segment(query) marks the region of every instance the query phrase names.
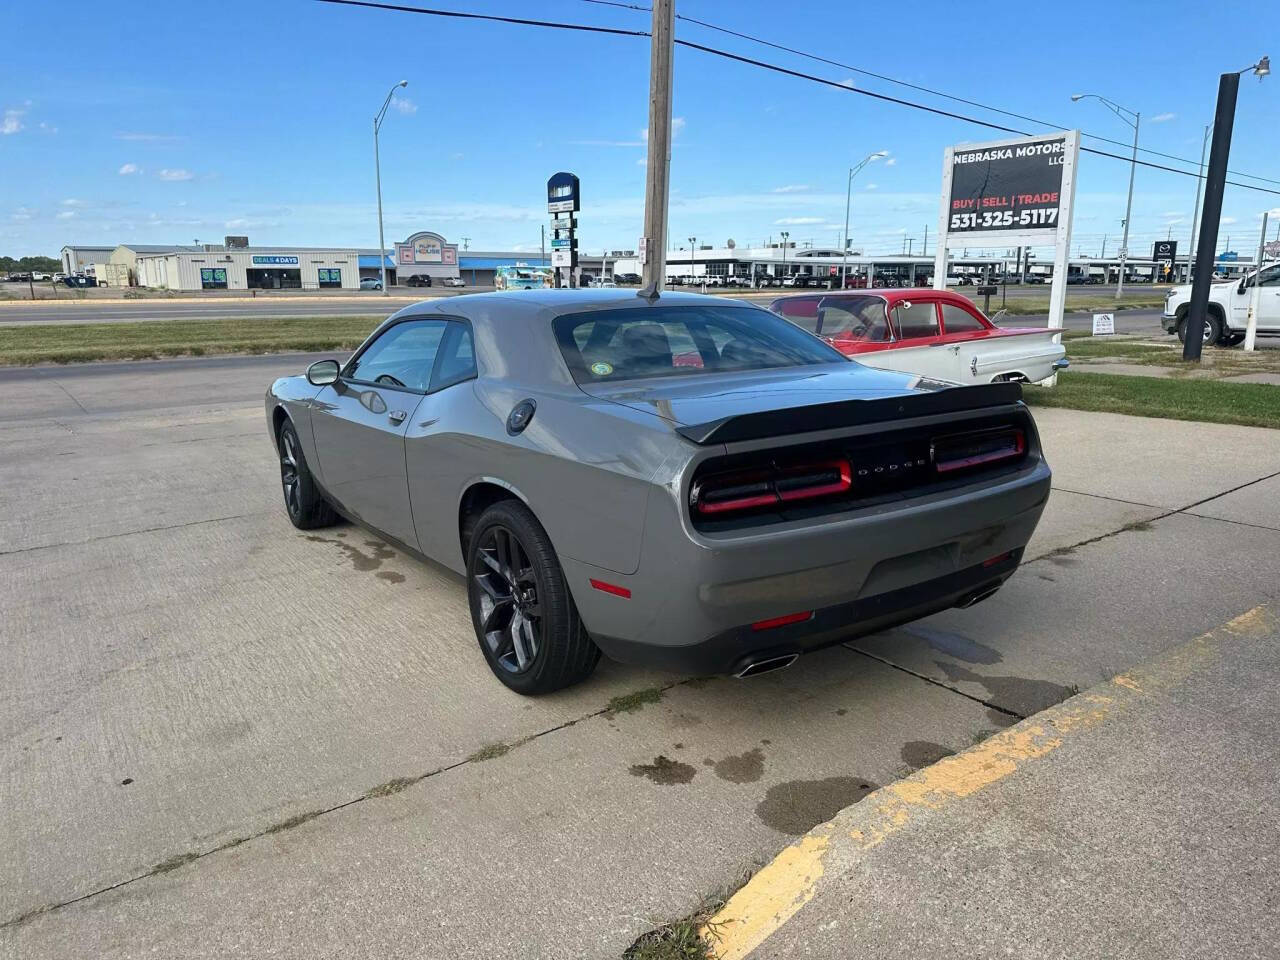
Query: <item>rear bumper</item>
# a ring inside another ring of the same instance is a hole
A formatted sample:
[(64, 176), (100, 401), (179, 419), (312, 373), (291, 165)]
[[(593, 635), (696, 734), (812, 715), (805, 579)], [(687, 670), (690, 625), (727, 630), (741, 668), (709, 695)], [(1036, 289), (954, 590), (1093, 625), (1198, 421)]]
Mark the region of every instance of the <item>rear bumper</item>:
[(988, 565), (981, 564), (896, 590), (819, 609), (806, 621), (758, 630), (747, 624), (730, 628), (700, 642), (682, 646), (659, 646), (611, 637), (594, 637), (605, 653), (615, 660), (697, 675), (738, 674), (751, 663), (811, 652), (855, 637), (870, 634), (991, 595), (1015, 572), (1023, 552), (1020, 548), (999, 563)]
[[(782, 646), (799, 652), (924, 616), (957, 604), (975, 590), (999, 585), (1013, 572), (1047, 502), (1050, 485), (1049, 467), (1038, 456), (1032, 464), (978, 486), (869, 507), (806, 524), (783, 524), (746, 535), (727, 537), (654, 535), (680, 525), (673, 515), (679, 508), (677, 499), (650, 493), (648, 532), (637, 572), (627, 577), (562, 556), (562, 565), (585, 626), (605, 653), (616, 659), (682, 670), (734, 673), (745, 662)], [(765, 630), (752, 630), (752, 623), (813, 611), (805, 621)], [(623, 588), (626, 596), (603, 591), (592, 579)], [(1007, 558), (987, 568), (985, 561), (1007, 554)]]

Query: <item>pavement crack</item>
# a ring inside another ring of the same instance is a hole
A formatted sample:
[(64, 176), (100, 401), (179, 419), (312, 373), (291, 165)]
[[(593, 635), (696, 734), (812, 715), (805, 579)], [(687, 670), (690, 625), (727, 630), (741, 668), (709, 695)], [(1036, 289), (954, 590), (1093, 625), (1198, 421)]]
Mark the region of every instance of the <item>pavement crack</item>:
[[(332, 813), (369, 801), (391, 796), (419, 783), (457, 769), (503, 755), (518, 747), (601, 716), (614, 715), (610, 704), (600, 709), (575, 717), (502, 746), (507, 747), (499, 754), (487, 754), (483, 751), (415, 776), (395, 778), (372, 788), (361, 795), (323, 808), (297, 814), (250, 834), (233, 838), (204, 851), (187, 851), (171, 856), (136, 875), (64, 901), (36, 907), (0, 923), (0, 930), (17, 926), (41, 916), (94, 898), (155, 876), (167, 873), (254, 840), (283, 833)], [(702, 682), (700, 678), (691, 677), (670, 682), (658, 688), (664, 692), (677, 686)]]
[(82, 414), (88, 415), (89, 413), (71, 392), (57, 380), (53, 378), (49, 378), (49, 382), (53, 383), (56, 386), (75, 404)]
[(0, 557), (68, 546), (84, 545), (101, 541), (155, 532), (165, 531), (246, 518), (257, 514), (249, 513), (204, 519), (127, 531), (88, 538), (81, 540), (42, 544), (10, 550), (0, 551)]
[(984, 706), (1020, 721), (1026, 719), (1025, 715), (1011, 710), (993, 701), (984, 699), (964, 692), (940, 681), (912, 670), (886, 659), (853, 646), (846, 642), (843, 646), (850, 651), (873, 660), (891, 668), (905, 673), (913, 677)]

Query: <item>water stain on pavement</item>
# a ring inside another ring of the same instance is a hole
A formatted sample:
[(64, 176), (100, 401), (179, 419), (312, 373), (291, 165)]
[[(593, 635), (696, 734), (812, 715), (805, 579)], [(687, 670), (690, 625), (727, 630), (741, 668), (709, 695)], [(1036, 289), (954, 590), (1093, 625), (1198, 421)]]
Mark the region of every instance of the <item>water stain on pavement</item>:
[(635, 764), (630, 767), (630, 772), (633, 776), (644, 777), (659, 785), (688, 784), (696, 774), (696, 769), (691, 765), (670, 759), (663, 755), (659, 755), (649, 764)]
[(903, 762), (915, 770), (931, 765), (944, 758), (953, 755), (954, 751), (947, 747), (936, 743), (925, 741), (909, 741), (902, 746), (900, 753)]
[(1018, 717), (1010, 715), (994, 708), (987, 708), (986, 714), (989, 720), (999, 728), (1006, 728), (1018, 722)]
[(720, 779), (735, 783), (747, 783), (759, 781), (764, 773), (764, 753), (757, 747), (742, 754), (725, 757), (713, 764), (715, 773)]
[(1073, 691), (1070, 687), (1049, 681), (1011, 676), (990, 676), (980, 674), (958, 665), (936, 660), (935, 664), (951, 682), (972, 682), (984, 686), (990, 694), (990, 699), (1006, 710), (1027, 716), (1062, 702), (1072, 695)]
[(958, 633), (942, 630), (919, 624), (914, 624), (908, 627), (901, 628), (903, 632), (923, 640), (936, 651), (969, 663), (991, 665), (1002, 661), (1002, 654), (997, 650)]
[(381, 566), (383, 561), (394, 557), (396, 552), (380, 541), (374, 540), (364, 540), (365, 545), (371, 549), (369, 555), (352, 545), (339, 540), (315, 535), (306, 535), (305, 539), (312, 542), (333, 544), (341, 549), (351, 561), (355, 570), (368, 572), (375, 570)]
[(393, 571), (381, 571), (374, 575), (380, 579), (384, 580), (391, 583), (403, 583), (405, 579), (404, 575)]
[(820, 780), (803, 780), (784, 782), (771, 787), (755, 810), (757, 817), (768, 826), (782, 833), (797, 836), (802, 835), (820, 823), (830, 819), (843, 808), (858, 801), (878, 788), (877, 784), (865, 779), (853, 777), (833, 777)]

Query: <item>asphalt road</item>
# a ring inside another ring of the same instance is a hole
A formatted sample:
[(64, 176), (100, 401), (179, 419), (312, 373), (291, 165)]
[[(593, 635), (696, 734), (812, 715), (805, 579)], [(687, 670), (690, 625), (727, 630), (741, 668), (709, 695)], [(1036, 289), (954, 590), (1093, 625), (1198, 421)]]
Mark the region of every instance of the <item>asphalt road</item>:
[[(615, 957), (651, 923), (680, 915), (867, 791), (1220, 623), (1275, 594), (1280, 538), (1280, 432), (1049, 410), (1037, 413), (1056, 487), (1022, 571), (986, 603), (803, 658), (791, 669), (749, 681), (691, 679), (607, 663), (584, 685), (531, 701), (501, 688), (476, 650), (461, 583), (444, 569), (408, 558), (350, 524), (304, 534), (287, 524), (260, 400), (270, 378), (304, 369), (308, 356), (198, 359), (0, 371), (0, 661), (0, 957), (275, 956)], [(610, 710), (611, 697), (643, 694)]]

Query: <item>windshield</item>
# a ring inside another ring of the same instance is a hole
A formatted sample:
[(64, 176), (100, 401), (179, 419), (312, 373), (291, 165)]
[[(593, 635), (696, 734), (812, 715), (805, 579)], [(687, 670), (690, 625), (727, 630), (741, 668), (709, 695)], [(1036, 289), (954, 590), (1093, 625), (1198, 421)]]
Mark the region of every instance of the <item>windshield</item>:
[(555, 319), (554, 328), (563, 356), (577, 383), (593, 383), (697, 373), (739, 371), (844, 362), (844, 355), (768, 311), (750, 307), (725, 306), (711, 305), (633, 308), (566, 315)]

